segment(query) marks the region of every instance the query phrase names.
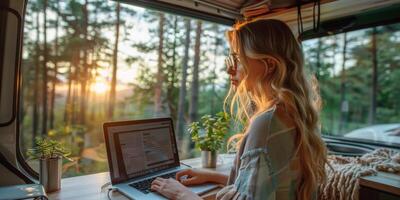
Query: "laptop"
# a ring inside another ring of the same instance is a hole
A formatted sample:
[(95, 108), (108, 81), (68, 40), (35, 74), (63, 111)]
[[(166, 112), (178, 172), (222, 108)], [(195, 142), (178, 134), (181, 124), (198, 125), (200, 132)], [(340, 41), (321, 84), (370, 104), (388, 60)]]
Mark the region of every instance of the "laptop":
[[(104, 123), (103, 127), (104, 131), (111, 182), (114, 188), (128, 197), (132, 199), (136, 199), (145, 200), (149, 199), (154, 200), (166, 198), (157, 193), (150, 190), (151, 183), (156, 177), (169, 178), (175, 178), (175, 174), (180, 170), (190, 168), (189, 166), (180, 164), (172, 120), (171, 118), (157, 118), (155, 119), (135, 120), (131, 121), (111, 122)], [(217, 188), (217, 184), (211, 183), (193, 186), (190, 186), (189, 189), (200, 195)]]

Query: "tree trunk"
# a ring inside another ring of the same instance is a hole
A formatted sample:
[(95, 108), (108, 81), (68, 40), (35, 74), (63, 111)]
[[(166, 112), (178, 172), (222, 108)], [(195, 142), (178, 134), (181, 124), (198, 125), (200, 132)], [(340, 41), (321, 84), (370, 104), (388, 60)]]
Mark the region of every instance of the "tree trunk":
[(343, 56), (341, 74), (341, 80), (340, 95), (341, 93), (340, 100), (340, 109), (339, 128), (339, 133), (341, 133), (343, 131), (344, 127), (348, 104), (347, 105), (346, 94), (346, 73), (345, 69), (346, 59), (347, 39), (347, 35), (345, 32), (343, 35), (343, 49), (342, 54)]
[[(90, 114), (90, 120), (93, 121), (95, 120), (96, 114), (95, 116), (96, 111), (96, 107), (97, 107), (95, 103), (94, 104), (94, 106), (92, 103), (91, 108), (91, 110), (89, 116)], [(93, 92), (92, 95), (92, 102), (95, 102), (97, 101), (97, 96), (96, 92)]]
[(214, 52), (214, 61), (213, 59), (214, 68), (212, 71), (212, 80), (211, 78), (212, 84), (211, 82), (212, 86), (211, 92), (212, 90), (211, 101), (211, 114), (214, 115), (216, 111), (215, 107), (217, 94), (216, 93), (216, 86), (215, 82), (216, 80), (217, 58), (219, 43), (219, 39), (218, 35), (219, 35), (218, 25), (215, 25), (214, 27), (216, 36), (215, 34)]
[(374, 27), (372, 32), (372, 36), (371, 40), (372, 44), (371, 48), (372, 60), (372, 80), (371, 95), (371, 99), (369, 115), (369, 124), (374, 124), (376, 116), (377, 95), (378, 75), (377, 67), (378, 63), (377, 58), (377, 31), (376, 27)]
[(174, 93), (175, 86), (174, 86), (176, 78), (176, 50), (177, 42), (178, 34), (177, 36), (178, 31), (177, 28), (178, 22), (178, 18), (176, 15), (174, 18), (174, 23), (173, 27), (174, 31), (173, 41), (172, 52), (173, 50), (172, 58), (172, 62), (171, 69), (169, 69), (170, 75), (170, 80), (168, 84), (167, 97), (168, 101), (168, 105), (170, 113), (170, 114), (174, 119), (175, 122), (177, 114), (176, 106), (174, 100), (175, 100)]
[(184, 126), (185, 122), (184, 117), (185, 106), (186, 92), (187, 72), (189, 55), (190, 41), (191, 23), (190, 19), (185, 19), (186, 31), (184, 49), (184, 55), (182, 63), (182, 75), (180, 87), (179, 92), (178, 113), (176, 127), (177, 135), (179, 139), (182, 139), (184, 135)]
[(47, 0), (44, 0), (43, 10), (44, 16), (43, 15), (44, 20), (43, 25), (44, 47), (43, 58), (43, 63), (42, 80), (43, 78), (42, 90), (43, 94), (42, 95), (42, 104), (43, 106), (42, 113), (43, 118), (42, 119), (42, 131), (41, 131), (43, 135), (47, 135), (47, 117), (48, 107), (47, 109), (48, 88), (47, 84), (48, 82), (48, 78), (47, 71), (48, 73), (47, 65), (48, 57), (47, 38)]
[[(53, 129), (54, 127), (54, 115), (55, 97), (55, 90), (57, 81), (58, 69), (58, 55), (59, 51), (58, 36), (59, 38), (58, 31), (58, 25), (59, 15), (57, 14), (57, 17), (55, 23), (55, 43), (54, 68), (54, 72), (52, 80), (51, 100), (50, 105), (50, 128)], [(57, 1), (57, 12), (58, 14), (59, 8), (59, 1)]]
[(115, 35), (115, 39), (113, 57), (113, 62), (112, 77), (110, 94), (108, 110), (108, 118), (111, 119), (113, 118), (116, 101), (116, 86), (118, 57), (118, 47), (119, 39), (120, 19), (120, 3), (117, 3), (116, 8), (116, 20)]
[(39, 83), (40, 63), (39, 59), (40, 53), (40, 47), (39, 43), (40, 37), (40, 25), (39, 20), (40, 22), (39, 16), (39, 12), (37, 12), (36, 15), (36, 24), (37, 22), (36, 28), (36, 32), (35, 51), (36, 51), (35, 58), (35, 68), (34, 89), (33, 96), (34, 94), (33, 111), (33, 117), (32, 115), (33, 125), (32, 129), (33, 135), (33, 145), (34, 143), (35, 145), (34, 140), (38, 135), (39, 123), (39, 106), (40, 108), (39, 101), (39, 91), (40, 91), (39, 87)]
[(316, 76), (319, 81), (320, 78), (321, 62), (321, 52), (322, 42), (321, 38), (318, 38), (317, 46), (316, 67)]
[(83, 31), (85, 46), (83, 46), (83, 68), (81, 81), (80, 96), (80, 114), (78, 118), (81, 125), (86, 123), (86, 108), (87, 100), (86, 96), (87, 92), (88, 72), (88, 65), (87, 61), (88, 53), (88, 48), (87, 46), (89, 42), (88, 41), (88, 8), (87, 10), (88, 5), (88, 1), (86, 0), (85, 1), (85, 2), (83, 10), (83, 15), (84, 19), (83, 24)]
[(72, 64), (69, 65), (68, 74), (68, 85), (66, 101), (65, 105), (64, 116), (64, 123), (68, 125), (70, 124), (70, 120), (71, 103), (71, 98), (72, 80)]
[(164, 25), (165, 17), (163, 13), (159, 13), (159, 37), (158, 56), (158, 61), (157, 80), (155, 87), (155, 113), (156, 115), (161, 113), (162, 105), (162, 88), (164, 79), (163, 70), (163, 57), (162, 59), (163, 51), (164, 29)]
[(78, 121), (76, 112), (77, 108), (78, 92), (78, 81), (75, 81), (76, 83), (73, 82), (72, 85), (72, 95), (71, 112), (71, 122), (72, 124), (76, 124)]
[(193, 76), (192, 85), (192, 90), (190, 103), (189, 114), (189, 118), (190, 122), (198, 121), (197, 120), (198, 116), (198, 106), (199, 86), (199, 66), (201, 53), (200, 50), (201, 40), (201, 36), (202, 22), (198, 20), (197, 23), (196, 34), (195, 43), (194, 58), (193, 71), (192, 78)]
[(71, 124), (76, 124), (78, 121), (76, 112), (77, 108), (78, 100), (78, 88), (79, 80), (78, 78), (80, 74), (80, 52), (81, 52), (80, 48), (77, 48), (72, 54), (72, 65), (74, 68), (71, 78), (71, 93), (72, 91), (71, 97), (69, 114)]
[[(338, 35), (335, 35), (334, 38), (334, 42), (333, 47), (334, 45), (332, 56), (332, 63), (331, 72), (330, 72), (332, 75), (335, 74), (335, 70), (336, 62), (337, 61), (335, 57), (339, 52), (341, 50), (338, 50)], [(336, 122), (335, 112), (331, 111), (330, 113), (329, 111), (329, 125), (330, 123), (329, 130), (332, 132), (329, 134), (332, 134), (335, 127), (335, 120)], [(329, 97), (329, 102), (325, 104), (331, 103), (330, 107), (333, 107), (334, 109), (336, 101), (335, 98)]]

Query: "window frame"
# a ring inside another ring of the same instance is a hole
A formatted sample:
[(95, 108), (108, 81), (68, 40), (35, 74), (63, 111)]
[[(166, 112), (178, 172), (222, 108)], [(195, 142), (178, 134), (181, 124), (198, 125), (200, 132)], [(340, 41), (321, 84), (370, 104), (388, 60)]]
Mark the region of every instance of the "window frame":
[[(21, 94), (22, 84), (21, 63), (22, 61), (24, 28), (26, 11), (27, 4), (29, 0), (24, 0), (23, 5), (23, 12), (21, 18), (21, 23), (18, 30), (19, 38), (19, 46), (17, 48), (19, 56), (16, 56), (16, 66), (14, 94), (14, 115), (12, 120), (7, 124), (9, 125), (16, 119), (16, 149), (17, 161), (25, 172), (38, 181), (38, 173), (34, 170), (29, 165), (25, 160), (20, 147), (20, 114), (19, 114)], [(352, 15), (322, 22), (321, 25), (322, 29), (320, 31), (316, 32), (309, 30), (303, 33), (300, 37), (303, 41), (333, 34), (337, 34), (366, 28), (370, 28), (375, 26), (386, 25), (400, 22), (400, 13), (394, 16), (386, 16), (384, 11), (380, 14), (384, 20), (377, 20), (348, 27), (343, 28), (333, 32), (325, 30), (324, 25), (329, 27), (329, 23), (338, 22), (342, 20), (348, 20), (358, 16), (365, 16), (377, 11), (375, 10), (367, 12), (356, 15)], [(166, 5), (168, 4), (141, 2), (134, 2), (127, 0), (119, 0), (119, 2), (133, 5), (145, 8), (155, 9), (161, 11), (190, 17), (203, 20), (209, 21), (223, 25), (233, 25), (235, 22), (230, 19), (215, 15), (191, 10), (183, 9), (180, 7)], [(341, 141), (356, 143), (400, 149), (400, 146), (394, 146), (390, 144), (382, 142), (377, 144), (368, 140), (366, 141), (359, 139), (351, 139), (340, 137), (322, 135), (323, 138)], [(393, 6), (388, 6), (376, 10), (395, 10), (400, 7), (400, 3)], [(1, 69), (0, 74), (3, 73)]]
[(221, 16), (192, 9), (174, 4), (166, 3), (168, 2), (157, 1), (153, 1), (133, 0), (115, 0), (121, 3), (124, 3), (144, 8), (161, 11), (161, 12), (165, 12), (173, 14), (178, 15), (184, 16), (207, 21), (219, 24), (231, 26), (234, 25), (235, 22), (236, 21), (230, 18)]
[(356, 138), (348, 138), (339, 136), (323, 135), (321, 134), (323, 139), (326, 140), (332, 140), (344, 142), (348, 143), (352, 143), (366, 145), (374, 146), (379, 147), (384, 147), (394, 149), (399, 149), (400, 151), (400, 145), (395, 145), (391, 143), (385, 142), (375, 142), (372, 140)]
[(303, 32), (299, 37), (301, 42), (312, 39), (320, 38), (325, 36), (332, 35), (369, 28), (397, 23), (400, 23), (400, 12), (398, 12), (400, 9), (400, 3), (393, 5), (389, 5), (385, 7), (379, 8), (361, 13), (358, 14), (341, 17), (334, 19), (325, 21), (320, 23), (320, 29), (316, 32), (311, 29)]
[(25, 18), (28, 0), (23, 0), (23, 9), (21, 17), (21, 22), (18, 33), (20, 42), (19, 46), (17, 48), (20, 54), (17, 58), (18, 58), (18, 64), (15, 68), (18, 73), (15, 74), (16, 78), (15, 80), (16, 84), (14, 91), (16, 95), (16, 100), (12, 103), (16, 103), (16, 114), (15, 118), (16, 124), (15, 132), (16, 138), (16, 155), (17, 161), (20, 166), (25, 173), (31, 177), (28, 177), (35, 181), (39, 181), (39, 173), (34, 170), (26, 161), (22, 152), (20, 144), (21, 144), (20, 119), (20, 112), (19, 112), (21, 100), (22, 82), (22, 76), (21, 72), (22, 64), (21, 66), (22, 61), (23, 47), (24, 40), (23, 37), (25, 26)]
[[(11, 14), (15, 16), (18, 22), (17, 27), (16, 45), (17, 45), (15, 54), (14, 63), (14, 72), (13, 87), (11, 115), (9, 119), (5, 121), (0, 121), (0, 127), (4, 127), (11, 124), (15, 121), (17, 114), (18, 109), (19, 111), (19, 102), (20, 80), (20, 73), (22, 58), (22, 46), (23, 40), (22, 36), (23, 32), (23, 22), (24, 24), (23, 18), (18, 12), (18, 11), (8, 6), (4, 7), (1, 5), (0, 10), (5, 11), (6, 15)], [(1, 51), (1, 57), (0, 62), (1, 60), (0, 76), (2, 80), (4, 68), (3, 64), (4, 58), (4, 51)], [(0, 86), (0, 100), (1, 102), (2, 90), (2, 86)], [(8, 16), (4, 19), (7, 21)], [(5, 27), (8, 23), (4, 23)], [(4, 40), (6, 36), (4, 33)]]
[[(4, 55), (5, 43), (4, 45), (2, 41), (2, 43), (0, 43), (0, 77), (4, 76), (3, 75)], [(3, 17), (5, 18), (3, 20), (1, 16), (0, 19), (0, 27), (5, 27), (5, 22), (7, 21), (7, 17)], [(5, 36), (5, 29), (2, 28), (0, 31), (0, 38), (4, 38)], [(8, 7), (8, 1), (4, 1), (6, 2), (0, 3), (0, 8), (5, 5), (2, 4), (6, 4)], [(0, 103), (1, 101), (1, 93), (2, 89), (0, 86)], [(7, 14), (5, 13), (0, 13), (0, 15)], [(1, 10), (0, 12), (2, 12)]]

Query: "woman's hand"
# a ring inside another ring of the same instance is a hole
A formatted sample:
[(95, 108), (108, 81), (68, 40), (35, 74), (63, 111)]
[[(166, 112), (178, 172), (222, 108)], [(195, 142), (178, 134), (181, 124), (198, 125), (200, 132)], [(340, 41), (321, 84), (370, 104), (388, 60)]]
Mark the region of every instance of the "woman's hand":
[(202, 184), (208, 182), (210, 182), (210, 172), (202, 170), (190, 169), (184, 169), (186, 170), (179, 171), (176, 175), (176, 180), (180, 181), (182, 184), (187, 186), (190, 185), (197, 185)]
[(207, 182), (211, 182), (224, 185), (226, 184), (228, 177), (225, 175), (216, 172), (204, 170), (192, 169), (184, 169), (186, 170), (179, 171), (176, 175), (176, 180), (179, 180), (182, 184), (187, 186), (190, 185), (197, 185), (202, 184)]
[(171, 178), (167, 179), (165, 179), (158, 177), (152, 182), (151, 189), (161, 194), (169, 199), (176, 200), (201, 200), (201, 198), (196, 194), (191, 191), (186, 187), (179, 182)]

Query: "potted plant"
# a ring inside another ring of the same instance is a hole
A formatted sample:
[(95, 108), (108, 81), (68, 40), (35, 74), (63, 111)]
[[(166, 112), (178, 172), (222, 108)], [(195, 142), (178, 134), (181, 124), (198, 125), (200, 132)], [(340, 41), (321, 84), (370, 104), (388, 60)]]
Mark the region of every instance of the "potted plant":
[(230, 120), (230, 116), (224, 112), (220, 112), (215, 115), (217, 116), (206, 115), (201, 118), (200, 122), (194, 122), (189, 125), (188, 131), (191, 137), (197, 148), (201, 150), (202, 163), (203, 167), (214, 168), (216, 167), (217, 157), (218, 150), (222, 147), (224, 141), (224, 137), (229, 128)]
[(29, 149), (27, 153), (30, 160), (39, 160), (40, 166), (39, 178), (40, 184), (42, 184), (47, 192), (51, 192), (59, 190), (61, 186), (62, 168), (62, 159), (64, 158), (70, 161), (72, 160), (68, 157), (70, 153), (60, 142), (53, 140), (45, 138), (35, 138), (35, 148)]

